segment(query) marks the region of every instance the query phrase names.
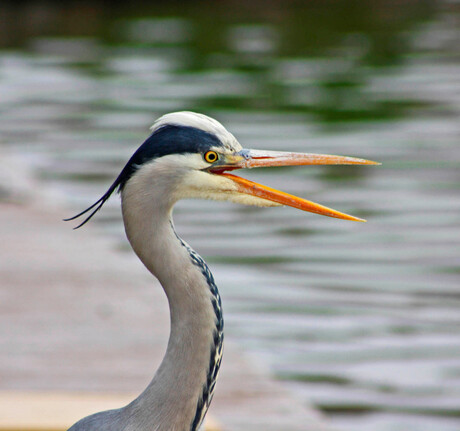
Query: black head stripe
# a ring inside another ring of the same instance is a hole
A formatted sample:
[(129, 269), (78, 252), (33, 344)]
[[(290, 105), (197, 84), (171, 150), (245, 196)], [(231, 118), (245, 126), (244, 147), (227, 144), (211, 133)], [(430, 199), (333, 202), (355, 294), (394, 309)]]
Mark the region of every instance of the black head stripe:
[(173, 125), (164, 125), (153, 132), (149, 138), (141, 145), (129, 160), (115, 181), (106, 192), (98, 201), (88, 208), (75, 216), (64, 220), (66, 221), (73, 220), (93, 210), (85, 220), (79, 225), (75, 229), (80, 227), (90, 220), (109, 198), (115, 190), (121, 191), (127, 182), (134, 174), (139, 167), (148, 162), (157, 158), (171, 154), (204, 153), (212, 147), (222, 147), (223, 145), (219, 139), (211, 133), (193, 127)]
[(119, 187), (121, 190), (140, 165), (160, 157), (171, 154), (200, 153), (204, 153), (212, 147), (221, 147), (222, 143), (215, 135), (196, 128), (183, 126), (169, 125), (165, 125), (154, 132), (138, 149), (127, 163), (117, 180), (119, 180)]

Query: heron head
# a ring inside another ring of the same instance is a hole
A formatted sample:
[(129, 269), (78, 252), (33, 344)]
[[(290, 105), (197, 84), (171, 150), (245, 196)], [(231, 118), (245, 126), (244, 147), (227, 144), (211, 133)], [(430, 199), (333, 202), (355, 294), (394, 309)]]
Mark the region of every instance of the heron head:
[(264, 206), (288, 205), (303, 210), (333, 217), (357, 221), (363, 220), (286, 193), (278, 191), (229, 173), (237, 169), (258, 167), (331, 164), (378, 164), (367, 160), (349, 157), (301, 153), (279, 152), (244, 149), (232, 134), (225, 129), (219, 122), (202, 114), (184, 111), (164, 115), (155, 122), (151, 129), (152, 133), (133, 155), (108, 191), (92, 206), (69, 220), (76, 218), (95, 208), (79, 227), (88, 221), (101, 207), (117, 188), (123, 194), (137, 192), (149, 199), (149, 190), (161, 190), (161, 197), (171, 206), (178, 200), (186, 198), (199, 198), (230, 201), (247, 205)]

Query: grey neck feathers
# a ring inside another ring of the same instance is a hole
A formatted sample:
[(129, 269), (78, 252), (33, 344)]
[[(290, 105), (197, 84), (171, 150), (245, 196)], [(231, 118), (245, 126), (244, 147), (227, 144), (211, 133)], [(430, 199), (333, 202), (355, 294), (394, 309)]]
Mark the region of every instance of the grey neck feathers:
[(122, 207), (125, 226), (127, 236), (135, 252), (151, 273), (157, 277), (163, 287), (168, 299), (171, 318), (171, 332), (165, 356), (155, 376), (143, 393), (134, 401), (122, 410), (118, 416), (123, 418), (125, 429), (165, 431), (197, 431), (202, 421), (211, 401), (221, 361), (223, 345), (223, 321), (220, 297), (212, 275), (203, 259), (176, 235), (171, 219), (172, 203), (163, 198), (171, 195), (171, 190), (165, 190), (160, 187), (150, 188), (149, 196), (144, 196), (145, 184), (129, 181), (122, 193)]

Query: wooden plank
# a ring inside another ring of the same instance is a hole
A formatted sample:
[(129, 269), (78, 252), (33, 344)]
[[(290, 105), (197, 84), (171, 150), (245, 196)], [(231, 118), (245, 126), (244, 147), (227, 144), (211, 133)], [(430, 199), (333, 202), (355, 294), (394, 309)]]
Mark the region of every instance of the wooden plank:
[[(136, 397), (132, 394), (73, 393), (63, 392), (28, 392), (4, 391), (0, 394), (0, 431), (65, 431), (73, 424), (83, 417), (99, 411), (122, 407)], [(208, 418), (205, 425), (205, 431), (221, 431), (220, 427), (214, 419)]]

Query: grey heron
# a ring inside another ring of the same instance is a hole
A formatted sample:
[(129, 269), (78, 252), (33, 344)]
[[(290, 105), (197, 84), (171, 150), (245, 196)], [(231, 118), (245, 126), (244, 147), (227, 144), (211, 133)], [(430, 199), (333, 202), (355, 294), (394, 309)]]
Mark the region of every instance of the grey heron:
[(117, 189), (121, 195), (122, 214), (127, 237), (134, 251), (145, 266), (160, 282), (168, 299), (170, 311), (170, 336), (165, 355), (158, 370), (144, 391), (126, 407), (97, 413), (84, 418), (72, 426), (68, 431), (197, 431), (202, 423), (212, 399), (223, 353), (223, 319), (221, 299), (212, 274), (204, 260), (184, 241), (176, 233), (172, 218), (173, 205), (179, 200), (185, 198), (199, 198), (231, 201), (237, 203), (264, 207), (286, 205), (307, 211), (338, 218), (357, 221), (363, 220), (239, 177), (227, 172), (243, 168), (323, 164), (349, 164), (368, 165), (377, 163), (350, 157), (243, 149), (239, 142), (217, 121), (204, 115), (191, 112), (177, 112), (162, 116), (152, 126), (150, 135), (134, 154), (105, 194), (90, 207), (68, 220), (90, 213), (77, 228), (86, 223), (102, 206)]

